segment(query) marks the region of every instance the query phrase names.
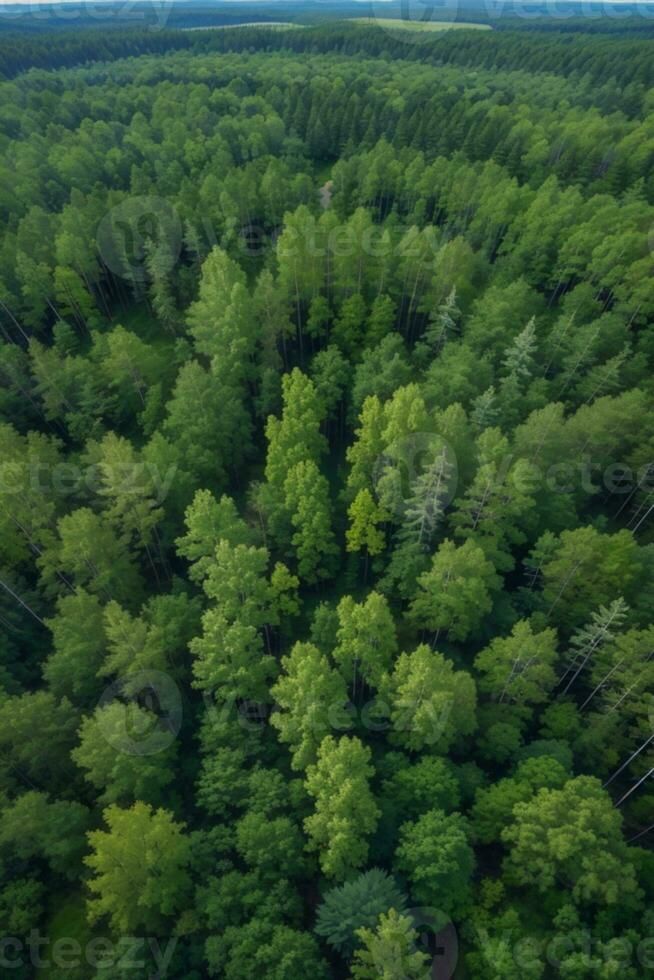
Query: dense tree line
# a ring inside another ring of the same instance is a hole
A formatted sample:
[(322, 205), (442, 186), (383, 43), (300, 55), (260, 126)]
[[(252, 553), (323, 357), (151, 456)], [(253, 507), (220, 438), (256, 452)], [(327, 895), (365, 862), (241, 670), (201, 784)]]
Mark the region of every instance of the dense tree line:
[[(120, 21), (88, 25), (85, 29), (62, 31), (55, 47), (45, 35), (17, 32), (12, 35), (10, 22), (0, 37), (0, 76), (10, 78), (31, 68), (58, 68), (145, 54), (184, 50), (196, 52), (255, 51), (290, 51), (315, 55), (328, 53), (412, 60), (439, 66), (445, 64), (488, 70), (543, 72), (585, 80), (594, 87), (611, 82), (615, 90), (626, 88), (626, 108), (654, 82), (650, 45), (653, 29), (650, 19), (633, 10), (630, 18), (593, 21), (587, 18), (568, 20), (567, 16), (532, 19), (511, 16), (511, 10), (502, 17), (490, 18), (493, 32), (448, 31), (420, 37), (420, 44), (407, 44), (406, 37), (358, 23), (332, 22), (291, 30), (274, 31), (255, 26), (242, 30), (183, 31), (167, 29), (196, 23), (184, 4), (161, 13), (161, 20), (149, 4), (142, 8), (129, 9), (137, 24), (131, 28)], [(281, 3), (260, 12), (251, 7), (246, 18), (223, 10), (216, 17), (215, 24), (276, 19), (311, 21), (315, 13)], [(348, 7), (337, 7), (330, 13), (337, 18), (379, 17), (377, 6), (357, 2)], [(488, 11), (459, 9), (455, 18), (459, 23), (489, 21)], [(322, 5), (323, 16), (329, 16), (329, 5)], [(393, 16), (392, 3), (387, 16)], [(399, 9), (394, 16), (405, 16)]]
[[(118, 943), (131, 935), (171, 946), (167, 977), (283, 980), (424, 978), (442, 948), (473, 978), (640, 977), (652, 969), (654, 866), (651, 849), (654, 590), (652, 443), (654, 152), (651, 99), (637, 64), (624, 65), (620, 38), (551, 40), (577, 67), (540, 75), (546, 40), (502, 31), (497, 53), (515, 48), (511, 70), (468, 70), (456, 62), (469, 36), (444, 40), (454, 63), (438, 67), (372, 30), (326, 27), (285, 36), (279, 50), (217, 51), (214, 39), (177, 53), (168, 49), (75, 69), (23, 73), (1, 87), (0, 394), (0, 935), (24, 939), (31, 931)], [(99, 58), (115, 53), (138, 55), (142, 36), (98, 41)], [(106, 966), (51, 967), (56, 980), (107, 976)], [(614, 74), (595, 87), (592, 73), (614, 59), (634, 82), (629, 93)], [(151, 976), (154, 968), (113, 964), (111, 977)], [(11, 975), (32, 977), (31, 963), (18, 957)], [(51, 58), (78, 56), (64, 37)]]

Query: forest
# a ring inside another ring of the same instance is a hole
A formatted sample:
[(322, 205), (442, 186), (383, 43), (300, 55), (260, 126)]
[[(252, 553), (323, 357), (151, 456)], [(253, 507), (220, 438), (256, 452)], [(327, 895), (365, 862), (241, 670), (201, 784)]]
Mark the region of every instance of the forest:
[(654, 26), (607, 20), (502, 20), (486, 31), (441, 31), (412, 43), (391, 28), (334, 20), (300, 28), (154, 32), (127, 27), (0, 33), (0, 969), (15, 980), (376, 980), (637, 980), (654, 972), (654, 182)]

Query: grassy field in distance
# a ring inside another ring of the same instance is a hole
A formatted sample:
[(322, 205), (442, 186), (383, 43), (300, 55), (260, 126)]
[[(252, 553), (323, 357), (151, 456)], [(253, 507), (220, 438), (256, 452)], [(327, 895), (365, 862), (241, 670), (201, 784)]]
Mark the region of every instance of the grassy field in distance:
[(353, 21), (367, 24), (400, 29), (422, 31), (441, 31), (453, 29), (492, 30), (491, 26), (487, 24), (461, 22), (408, 20), (392, 18), (362, 17), (358, 18), (347, 18)]
[(266, 27), (272, 29), (282, 29), (303, 27), (305, 25), (290, 22), (258, 21), (256, 22), (249, 22), (234, 24), (226, 24), (188, 27), (180, 29), (186, 31), (196, 31), (224, 29), (231, 29), (251, 27)]

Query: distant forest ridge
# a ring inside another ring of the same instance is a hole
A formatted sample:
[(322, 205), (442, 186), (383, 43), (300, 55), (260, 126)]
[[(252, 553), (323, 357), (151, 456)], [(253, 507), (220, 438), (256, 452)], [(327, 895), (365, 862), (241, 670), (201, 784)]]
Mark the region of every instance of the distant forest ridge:
[[(390, 18), (414, 20), (492, 23), (496, 28), (564, 32), (633, 33), (651, 35), (654, 31), (654, 3), (620, 0), (609, 7), (594, 0), (561, 1), (554, 3), (549, 0), (443, 0), (432, 5), (398, 0), (274, 0), (265, 4), (250, 0), (211, 3), (192, 0), (163, 0), (129, 3), (100, 0), (92, 5), (65, 1), (57, 3), (0, 3), (0, 32), (38, 33), (79, 28), (98, 28), (136, 26), (141, 25), (156, 29), (273, 22), (298, 22), (309, 24), (357, 17)], [(619, 7), (619, 16), (613, 12)]]
[[(654, 63), (650, 44), (654, 31), (654, 23), (645, 16), (555, 19), (536, 20), (508, 16), (508, 4), (502, 19), (488, 22), (493, 30), (420, 31), (420, 43), (409, 43), (409, 32), (388, 28), (387, 23), (399, 4), (383, 2), (383, 18), (376, 18), (379, 29), (354, 20), (350, 13), (363, 17), (374, 5), (360, 2), (293, 3), (283, 0), (266, 6), (253, 3), (225, 3), (211, 8), (191, 3), (166, 4), (156, 2), (121, 6), (108, 4), (90, 13), (68, 4), (26, 11), (20, 22), (0, 13), (0, 78), (10, 79), (32, 68), (50, 70), (184, 50), (196, 53), (256, 51), (283, 51), (303, 55), (330, 54), (416, 61), (437, 66), (450, 65), (479, 70), (524, 71), (569, 77), (586, 77), (600, 86), (610, 79), (623, 89), (622, 108), (629, 116), (637, 105), (628, 92), (654, 85)], [(484, 12), (462, 3), (456, 18), (457, 27), (468, 17), (471, 26), (483, 23)], [(249, 22), (257, 25), (241, 31), (188, 30), (193, 27), (226, 25), (242, 23), (247, 11)], [(291, 29), (265, 27), (265, 23), (289, 22)], [(320, 11), (323, 23), (310, 23), (309, 13)], [(83, 25), (71, 18), (76, 9), (86, 18)], [(131, 23), (119, 20), (121, 9), (135, 19)], [(203, 17), (214, 17), (215, 25), (196, 23)], [(52, 27), (57, 28), (57, 44), (52, 43)], [(110, 9), (116, 9), (116, 21), (111, 19)], [(296, 24), (305, 24), (302, 30), (292, 29)]]

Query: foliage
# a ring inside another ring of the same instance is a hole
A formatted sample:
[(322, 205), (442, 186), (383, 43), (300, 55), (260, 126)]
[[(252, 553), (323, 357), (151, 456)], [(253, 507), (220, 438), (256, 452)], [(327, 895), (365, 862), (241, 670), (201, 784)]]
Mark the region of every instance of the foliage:
[[(152, 6), (139, 29), (109, 4), (112, 31), (92, 29), (89, 13), (12, 15), (0, 32), (0, 915), (6, 936), (62, 930), (58, 910), (75, 908), (87, 942), (129, 935), (175, 940), (166, 974), (171, 980), (427, 976), (416, 907), (449, 914), (469, 975), (482, 978), (546, 976), (551, 939), (569, 939), (557, 970), (564, 976), (636, 977), (647, 967), (624, 954), (651, 935), (654, 871), (651, 853), (654, 576), (651, 419), (654, 394), (652, 31), (645, 18), (481, 18), (495, 30), (464, 30), (474, 11), (458, 10), (458, 30), (408, 30), (342, 19), (353, 4), (327, 3), (314, 26), (163, 31)], [(241, 23), (238, 10), (172, 4), (169, 27)], [(274, 18), (300, 16), (285, 0)], [(52, 978), (82, 972), (51, 967)]]
[(372, 868), (349, 881), (328, 891), (317, 912), (315, 932), (343, 955), (350, 956), (360, 942), (359, 929), (374, 928), (380, 916), (392, 909), (402, 912), (406, 904), (406, 898), (399, 889), (393, 878), (380, 869)]

